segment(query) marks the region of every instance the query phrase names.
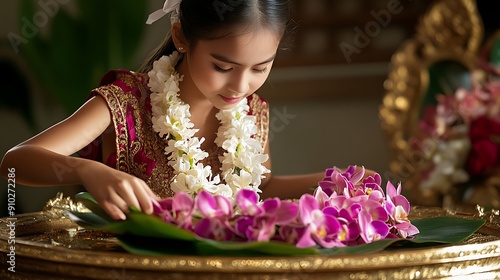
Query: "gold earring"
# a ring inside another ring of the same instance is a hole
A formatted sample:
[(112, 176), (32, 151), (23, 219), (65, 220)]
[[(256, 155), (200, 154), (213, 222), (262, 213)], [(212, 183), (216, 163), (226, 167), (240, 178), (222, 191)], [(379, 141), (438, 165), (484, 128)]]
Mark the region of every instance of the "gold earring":
[(185, 51), (184, 50), (184, 48), (182, 47), (180, 47), (177, 49), (181, 52)]

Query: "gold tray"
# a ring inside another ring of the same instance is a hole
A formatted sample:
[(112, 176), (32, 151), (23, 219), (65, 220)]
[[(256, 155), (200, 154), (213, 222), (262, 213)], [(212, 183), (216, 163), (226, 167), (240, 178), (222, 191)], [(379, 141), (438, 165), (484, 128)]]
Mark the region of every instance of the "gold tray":
[[(481, 218), (488, 219), (486, 225), (462, 244), (414, 249), (400, 249), (360, 255), (281, 257), (207, 257), (185, 256), (149, 256), (135, 255), (125, 252), (117, 243), (113, 236), (99, 232), (84, 230), (63, 215), (62, 210), (53, 209), (44, 211), (0, 218), (0, 245), (2, 268), (0, 279), (118, 279), (116, 280), (149, 279), (341, 279), (462, 279), (467, 275), (471, 279), (500, 279), (500, 226), (498, 212), (492, 212), (475, 214), (455, 213), (436, 208), (423, 208), (413, 207), (412, 218), (452, 215), (474, 219)], [(15, 272), (8, 271), (10, 250), (9, 237), (10, 230), (6, 225), (15, 218)]]

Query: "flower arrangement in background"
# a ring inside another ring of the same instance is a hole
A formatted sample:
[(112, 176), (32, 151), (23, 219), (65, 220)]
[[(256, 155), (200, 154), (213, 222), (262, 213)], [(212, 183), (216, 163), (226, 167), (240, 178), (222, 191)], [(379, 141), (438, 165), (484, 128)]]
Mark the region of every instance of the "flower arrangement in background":
[(374, 241), (389, 238), (411, 238), (420, 231), (409, 221), (410, 203), (401, 193), (401, 184), (396, 188), (388, 181), (385, 193), (381, 187), (381, 178), (378, 174), (363, 179), (364, 167), (357, 170), (355, 166), (351, 166), (345, 171), (335, 168), (326, 170), (324, 179), (315, 190), (313, 195), (305, 194), (298, 200), (290, 201), (273, 198), (260, 201), (257, 191), (249, 189), (240, 189), (232, 200), (220, 195), (214, 195), (202, 189), (194, 198), (183, 192), (179, 192), (173, 197), (154, 202), (154, 214), (165, 222), (195, 233), (199, 237), (221, 241), (279, 241), (295, 245), (300, 248), (315, 247), (331, 248), (370, 243)]
[(472, 182), (487, 176), (500, 162), (500, 81), (485, 71), (479, 69), (472, 72), (473, 81), (471, 90), (460, 88), (450, 95), (441, 94), (437, 96), (437, 105), (425, 108), (423, 118), (419, 124), (421, 135), (411, 141), (415, 147), (425, 147), (423, 151), (427, 160), (422, 169), (420, 188), (438, 190), (444, 195), (451, 194), (459, 184), (472, 185)]

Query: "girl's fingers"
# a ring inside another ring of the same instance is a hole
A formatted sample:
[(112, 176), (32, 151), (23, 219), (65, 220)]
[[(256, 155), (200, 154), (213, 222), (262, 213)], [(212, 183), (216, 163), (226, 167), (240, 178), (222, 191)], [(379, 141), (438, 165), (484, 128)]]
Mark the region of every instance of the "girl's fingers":
[[(125, 213), (129, 213), (129, 207), (133, 206), (139, 210), (149, 214), (153, 213), (153, 208), (151, 200), (152, 197), (156, 197), (144, 181), (140, 179), (136, 178), (127, 184), (117, 190), (120, 197), (123, 201), (124, 204), (122, 205), (120, 200), (116, 198), (113, 199), (118, 202), (117, 204), (121, 210)], [(123, 205), (126, 205), (126, 209), (123, 208)]]
[(126, 215), (117, 205), (110, 201), (104, 201), (103, 203), (103, 207), (106, 212), (110, 215), (110, 217), (116, 220), (126, 220)]
[(109, 188), (109, 192), (102, 202), (102, 206), (107, 213), (114, 219), (119, 220), (126, 220), (126, 214), (130, 212), (130, 205), (147, 214), (153, 213), (152, 199), (159, 199), (142, 179), (134, 178), (133, 179), (123, 180), (114, 186)]
[(132, 205), (119, 193), (114, 192), (112, 193), (111, 193), (109, 198), (110, 202), (120, 209), (125, 214), (129, 212), (129, 205)]
[(151, 199), (153, 199), (157, 196), (152, 193), (152, 192), (145, 182), (142, 182), (142, 183), (140, 187), (137, 192), (137, 199), (139, 202), (141, 206), (142, 211), (147, 214), (151, 214), (153, 212), (153, 208)]
[[(133, 185), (127, 184), (118, 189), (117, 192), (117, 196), (118, 196), (124, 201), (125, 209), (123, 209), (123, 205), (119, 204), (118, 204), (122, 210), (126, 213), (130, 212), (129, 211), (129, 207), (132, 206), (136, 208), (140, 211), (142, 211), (142, 209), (137, 196), (137, 192), (136, 190), (138, 189), (137, 185)], [(121, 203), (122, 202), (118, 199), (115, 200)], [(131, 184), (136, 184), (135, 182)]]

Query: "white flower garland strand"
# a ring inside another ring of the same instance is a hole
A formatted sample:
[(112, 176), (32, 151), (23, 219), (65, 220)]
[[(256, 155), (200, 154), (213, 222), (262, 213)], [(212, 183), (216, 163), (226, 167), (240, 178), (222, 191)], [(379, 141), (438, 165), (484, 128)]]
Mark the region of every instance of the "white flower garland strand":
[(185, 192), (193, 196), (203, 189), (211, 193), (231, 198), (241, 189), (252, 189), (257, 192), (262, 192), (259, 188), (265, 173), (271, 172), (261, 164), (268, 160), (268, 154), (262, 154), (262, 148), (259, 142), (251, 136), (257, 133), (256, 117), (248, 115), (249, 107), (245, 98), (230, 110), (221, 110), (215, 115), (220, 122), (215, 143), (226, 151), (220, 159), (222, 176), (226, 184), (222, 183), (218, 175), (214, 177), (210, 166), (205, 166), (200, 162), (209, 155), (200, 148), (205, 139), (194, 136), (198, 129), (193, 129), (194, 125), (190, 120), (190, 106), (182, 101), (179, 96), (179, 82), (184, 78), (175, 71), (175, 66), (180, 58), (179, 52), (174, 52), (169, 56), (164, 56), (153, 63), (153, 69), (148, 73), (149, 79), (148, 85), (151, 90), (152, 121), (154, 131), (169, 141), (165, 151), (170, 164), (176, 172), (170, 188), (175, 192)]

